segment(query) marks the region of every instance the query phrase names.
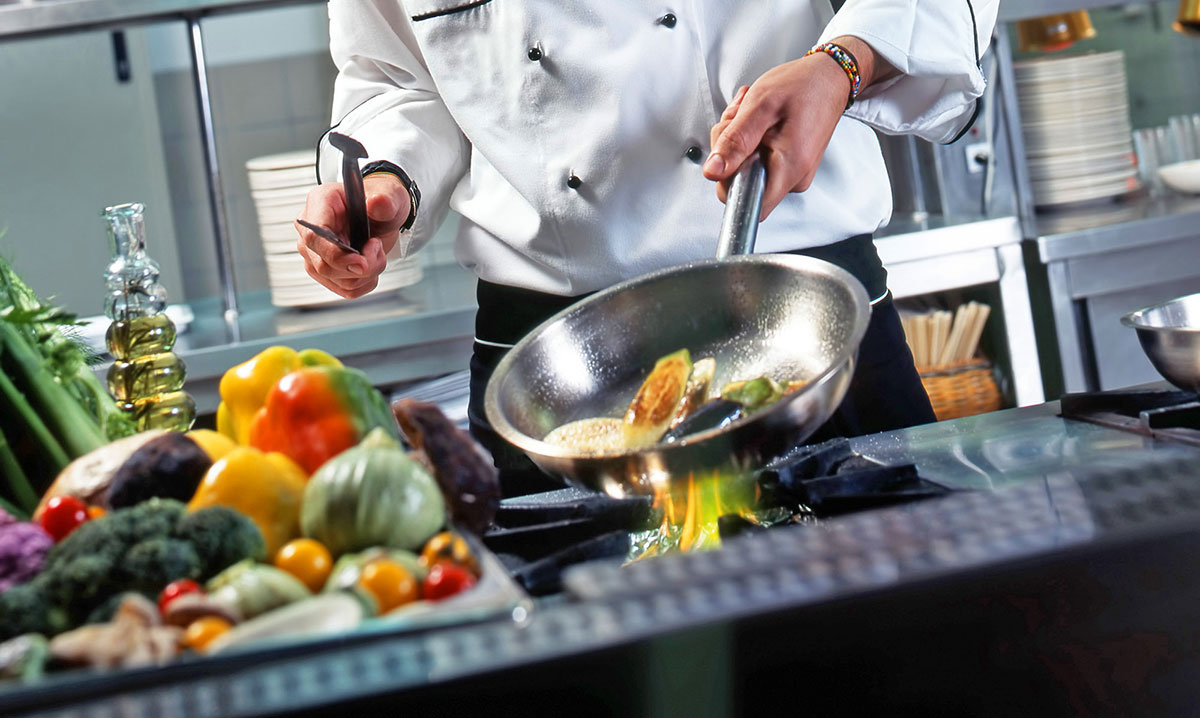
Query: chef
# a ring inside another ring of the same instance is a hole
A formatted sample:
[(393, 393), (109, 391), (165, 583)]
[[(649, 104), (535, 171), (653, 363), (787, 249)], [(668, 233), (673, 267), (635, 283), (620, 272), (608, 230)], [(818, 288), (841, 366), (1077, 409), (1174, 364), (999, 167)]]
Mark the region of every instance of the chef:
[[(310, 277), (345, 298), (369, 294), (388, 261), (418, 252), (452, 209), (461, 216), (455, 248), (457, 261), (478, 276), (478, 300), (469, 410), (472, 433), (493, 452), (508, 495), (551, 487), (525, 458), (488, 429), (482, 402), (486, 381), (504, 353), (542, 320), (588, 294), (646, 272), (714, 256), (727, 182), (750, 152), (764, 148), (768, 175), (756, 251), (798, 253), (822, 258), (849, 270), (866, 288), (874, 306), (852, 385), (841, 408), (819, 435), (858, 435), (935, 420), (907, 347), (870, 234), (888, 221), (892, 207), (889, 183), (876, 132), (913, 134), (937, 142), (952, 142), (968, 128), (986, 83), (978, 65), (995, 21), (999, 0), (849, 0), (836, 12), (827, 0), (690, 0), (657, 4), (631, 0), (333, 0), (329, 5), (331, 54), (337, 66), (332, 129), (360, 140), (371, 156), (362, 168), (372, 235), (362, 255), (346, 252), (297, 224), (299, 249)], [(347, 234), (338, 152), (323, 138), (317, 150), (322, 184), (310, 192), (302, 218)]]

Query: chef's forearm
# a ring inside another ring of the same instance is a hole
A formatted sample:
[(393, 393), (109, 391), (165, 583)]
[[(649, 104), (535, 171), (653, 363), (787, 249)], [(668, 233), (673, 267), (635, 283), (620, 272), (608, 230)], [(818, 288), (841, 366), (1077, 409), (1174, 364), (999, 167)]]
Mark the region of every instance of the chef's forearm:
[(860, 93), (877, 83), (899, 75), (899, 71), (882, 57), (876, 53), (868, 43), (856, 37), (847, 35), (836, 37), (833, 42), (843, 47), (851, 53), (857, 62), (859, 74), (861, 79)]

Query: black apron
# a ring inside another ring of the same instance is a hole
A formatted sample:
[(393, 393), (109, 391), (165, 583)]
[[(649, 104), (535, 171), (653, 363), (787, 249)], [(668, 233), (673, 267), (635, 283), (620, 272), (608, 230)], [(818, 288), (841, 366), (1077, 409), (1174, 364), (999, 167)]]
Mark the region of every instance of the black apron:
[[(845, 399), (831, 418), (810, 437), (811, 444), (838, 436), (851, 437), (929, 423), (936, 419), (905, 340), (900, 320), (886, 285), (887, 276), (870, 235), (859, 235), (830, 245), (790, 252), (822, 259), (845, 269), (862, 282), (873, 302), (869, 325), (859, 348), (858, 363)], [(490, 376), (508, 349), (549, 317), (589, 295), (566, 297), (501, 285), (479, 280), (477, 290), (478, 309), (472, 360), (468, 414), (471, 434), (491, 452), (498, 468), (505, 497), (563, 488), (560, 482), (542, 473), (521, 451), (511, 446), (492, 430), (484, 413), (484, 394)]]

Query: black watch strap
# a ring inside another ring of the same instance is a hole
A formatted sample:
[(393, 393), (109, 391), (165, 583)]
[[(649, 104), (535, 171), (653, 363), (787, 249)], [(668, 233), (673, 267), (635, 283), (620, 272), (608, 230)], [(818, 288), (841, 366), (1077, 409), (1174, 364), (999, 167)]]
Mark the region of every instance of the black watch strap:
[(419, 187), (399, 166), (385, 160), (376, 160), (367, 164), (362, 168), (361, 173), (364, 178), (371, 174), (381, 172), (389, 173), (399, 178), (410, 196), (410, 214), (399, 230), (404, 231), (410, 229), (416, 221), (421, 198)]

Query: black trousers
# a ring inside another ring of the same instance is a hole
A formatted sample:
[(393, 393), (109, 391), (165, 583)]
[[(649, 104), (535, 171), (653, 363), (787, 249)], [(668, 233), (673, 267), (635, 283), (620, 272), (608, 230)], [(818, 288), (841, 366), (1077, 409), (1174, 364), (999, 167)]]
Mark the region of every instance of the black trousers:
[[(814, 443), (838, 436), (851, 437), (928, 423), (936, 420), (906, 343), (899, 318), (886, 287), (887, 276), (869, 235), (860, 235), (831, 245), (792, 252), (824, 259), (847, 270), (862, 282), (870, 298), (884, 297), (873, 305), (869, 326), (859, 347), (859, 362), (845, 399), (833, 416), (808, 440)], [(588, 295), (565, 297), (479, 281), (477, 291), (478, 309), (470, 379), (469, 421), (472, 435), (491, 452), (498, 467), (504, 495), (511, 496), (563, 488), (558, 481), (541, 473), (523, 453), (512, 447), (491, 429), (484, 414), (484, 394), (488, 380), (508, 348), (547, 318)]]

